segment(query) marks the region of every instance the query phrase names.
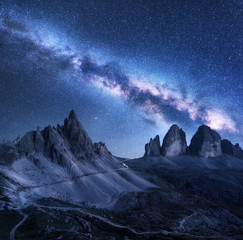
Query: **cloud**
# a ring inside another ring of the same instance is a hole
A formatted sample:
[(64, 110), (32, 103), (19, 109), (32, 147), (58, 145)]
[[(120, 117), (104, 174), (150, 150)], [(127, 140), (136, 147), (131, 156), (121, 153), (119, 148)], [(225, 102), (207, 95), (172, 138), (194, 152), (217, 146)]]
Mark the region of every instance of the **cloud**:
[(221, 111), (223, 110), (215, 109), (209, 109), (211, 110), (206, 110), (206, 114), (204, 118), (207, 125), (214, 129), (219, 130), (227, 130), (230, 132), (237, 133), (238, 131), (236, 125), (236, 123), (228, 116)]
[(188, 117), (192, 120), (200, 120), (216, 130), (223, 130), (235, 133), (237, 132), (236, 123), (225, 113), (220, 109), (208, 107), (197, 101), (188, 95), (185, 89), (181, 92), (172, 90), (167, 86), (163, 84), (155, 84), (148, 81), (144, 81), (130, 77), (122, 72), (120, 68), (115, 64), (111, 63), (104, 65), (98, 65), (87, 56), (82, 59), (82, 65), (80, 66), (83, 73), (94, 85), (107, 91), (112, 94), (122, 97), (147, 113), (153, 113), (162, 123), (166, 124), (166, 117), (164, 113), (164, 109), (169, 106), (180, 112), (188, 112)]
[(147, 118), (144, 117), (143, 119), (145, 123), (152, 126), (156, 126), (156, 122), (154, 120)]
[(7, 28), (11, 30), (27, 33), (28, 32), (28, 28), (23, 24), (19, 22), (13, 20), (7, 15), (5, 15), (3, 19), (2, 24), (5, 28)]

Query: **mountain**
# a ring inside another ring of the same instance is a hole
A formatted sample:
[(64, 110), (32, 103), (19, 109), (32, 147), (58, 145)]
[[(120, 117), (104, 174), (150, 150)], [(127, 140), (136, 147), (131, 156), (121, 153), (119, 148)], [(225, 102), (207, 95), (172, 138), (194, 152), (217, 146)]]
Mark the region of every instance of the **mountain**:
[[(21, 199), (13, 195), (10, 196), (19, 200), (14, 202), (20, 206), (31, 200), (26, 195), (33, 194), (31, 201), (37, 197), (54, 197), (66, 201), (76, 203), (80, 203), (87, 200), (90, 204), (95, 204), (102, 205), (112, 201), (113, 195), (121, 193), (126, 189), (126, 191), (141, 191), (153, 185), (125, 168), (117, 158), (112, 156), (103, 143), (93, 143), (79, 121), (74, 111), (71, 111), (69, 117), (64, 120), (64, 125), (55, 127), (49, 126), (40, 131), (39, 129), (29, 132), (17, 141), (12, 146), (16, 154), (15, 158), (4, 166), (3, 174), (13, 181), (15, 181), (22, 186), (21, 195)], [(12, 184), (9, 180), (6, 184)], [(46, 189), (41, 189), (43, 185)]]
[(239, 158), (243, 159), (243, 152), (239, 145), (240, 144), (237, 144), (233, 145), (229, 140), (225, 139), (224, 138), (221, 142), (221, 148), (223, 153)]
[(151, 137), (149, 144), (148, 142), (145, 146), (145, 156), (151, 156), (155, 157), (160, 156), (160, 142), (159, 135), (157, 135), (153, 140)]
[(156, 157), (163, 156), (169, 158), (184, 155), (202, 157), (206, 158), (211, 157), (216, 157), (221, 156), (225, 154), (238, 158), (243, 159), (243, 151), (238, 144), (233, 145), (229, 140), (225, 139), (221, 140), (220, 135), (209, 127), (204, 125), (200, 126), (197, 131), (192, 138), (189, 146), (187, 146), (186, 135), (184, 131), (175, 124), (173, 124), (168, 131), (165, 136), (163, 140), (162, 146), (160, 146), (160, 140), (158, 135), (153, 139), (151, 138), (149, 143), (145, 144), (145, 152), (144, 156)]
[(163, 156), (167, 157), (171, 157), (185, 154), (186, 152), (187, 147), (186, 136), (185, 132), (181, 129), (175, 124), (173, 125), (172, 125), (168, 132), (165, 136), (163, 140), (163, 143), (161, 148), (161, 152)]
[(208, 127), (208, 126), (203, 125), (198, 128), (198, 129), (195, 135), (192, 137), (190, 147), (189, 145), (190, 152), (191, 154), (202, 157), (216, 157), (222, 155), (221, 144), (221, 138), (219, 134), (215, 131)]
[(141, 239), (242, 239), (243, 213), (242, 207), (243, 201), (243, 169), (242, 150), (238, 145), (234, 145), (227, 140), (222, 140), (218, 134), (207, 126), (200, 126), (197, 132), (193, 137), (189, 148), (186, 143), (185, 132), (176, 125), (171, 126), (160, 147), (159, 135), (145, 145), (145, 155), (137, 159), (124, 159), (113, 156), (103, 142), (93, 143), (78, 119), (76, 113), (72, 110), (63, 125), (51, 126), (26, 133), (23, 137), (10, 142), (0, 144), (0, 233), (1, 239)]

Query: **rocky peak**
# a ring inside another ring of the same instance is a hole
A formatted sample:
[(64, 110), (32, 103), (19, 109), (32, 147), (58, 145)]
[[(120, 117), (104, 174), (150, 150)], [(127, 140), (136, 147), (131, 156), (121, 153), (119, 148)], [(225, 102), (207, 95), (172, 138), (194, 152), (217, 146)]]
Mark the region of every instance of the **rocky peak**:
[(108, 150), (106, 146), (103, 142), (97, 142), (99, 143), (94, 143), (94, 149), (96, 154), (103, 155), (111, 155), (111, 154)]
[(153, 157), (160, 156), (160, 140), (158, 134), (153, 140), (151, 137), (149, 144), (148, 142), (145, 146), (145, 156), (151, 156)]
[(77, 116), (74, 110), (72, 110), (69, 115), (69, 117), (64, 120), (64, 124), (63, 129), (65, 136), (71, 139), (76, 137), (76, 136), (81, 134), (86, 136), (88, 141), (90, 140), (91, 141), (83, 127), (79, 121)]
[(94, 146), (86, 131), (80, 123), (76, 114), (74, 110), (72, 110), (69, 115), (69, 117), (64, 120), (64, 126), (57, 125), (57, 127), (47, 126), (41, 132), (39, 128), (35, 131), (29, 132), (19, 139), (15, 145), (20, 153), (28, 154), (34, 152), (41, 152), (50, 157), (59, 161), (61, 155), (63, 159), (64, 152), (69, 150), (79, 159), (90, 159), (95, 156), (96, 152), (104, 154), (109, 152), (104, 144), (99, 143)]
[(165, 136), (163, 140), (163, 143), (161, 149), (161, 154), (164, 156), (169, 157), (181, 155), (186, 153), (187, 145), (185, 132), (175, 124), (171, 126), (169, 130)]
[(44, 145), (45, 145), (43, 136), (41, 132), (39, 126), (36, 131), (34, 133), (34, 139), (35, 151), (38, 152), (42, 152), (44, 149)]
[(20, 141), (17, 141), (16, 145), (19, 151), (19, 152), (28, 153), (35, 151), (34, 140), (34, 131), (29, 131), (31, 132), (27, 132), (23, 137), (18, 140)]
[(20, 152), (22, 153), (41, 152), (44, 150), (44, 139), (40, 130), (39, 127), (38, 127), (36, 131), (31, 131), (26, 133), (22, 138), (18, 138), (15, 142), (15, 144)]
[(227, 154), (233, 156), (233, 145), (229, 140), (225, 139), (224, 138), (221, 142), (221, 146), (222, 152)]
[(237, 144), (233, 145), (229, 140), (225, 139), (224, 138), (221, 142), (221, 148), (223, 153), (239, 158), (243, 159), (243, 152), (239, 145), (240, 144)]
[(233, 153), (234, 155), (232, 156), (236, 156), (235, 157), (243, 159), (243, 151), (239, 145), (238, 143), (234, 145), (233, 146)]
[(53, 146), (57, 146), (57, 145), (61, 146), (64, 145), (64, 139), (63, 139), (55, 128), (49, 125), (50, 126), (45, 127), (43, 131), (41, 132), (44, 140), (45, 147), (45, 151), (48, 152), (49, 152), (52, 147), (53, 149)]
[(86, 157), (90, 157), (94, 154), (94, 150), (92, 142), (87, 133), (79, 121), (77, 116), (73, 109), (69, 114), (69, 118), (64, 120), (63, 133), (70, 143), (72, 152), (78, 155), (83, 158), (86, 154)]
[(201, 125), (198, 129), (195, 135), (192, 137), (190, 147), (189, 145), (190, 152), (191, 154), (202, 157), (214, 157), (222, 155), (221, 146), (221, 139), (220, 135), (209, 127), (205, 125)]
[(77, 121), (78, 123), (78, 118), (74, 110), (75, 109), (72, 109), (69, 115), (69, 119), (73, 119)]

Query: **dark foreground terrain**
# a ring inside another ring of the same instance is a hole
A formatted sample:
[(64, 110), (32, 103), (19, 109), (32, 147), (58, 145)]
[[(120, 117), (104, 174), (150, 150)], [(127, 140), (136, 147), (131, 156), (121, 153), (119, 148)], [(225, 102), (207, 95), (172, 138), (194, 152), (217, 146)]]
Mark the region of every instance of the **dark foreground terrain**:
[[(161, 152), (158, 139), (152, 140), (145, 146), (146, 152), (144, 157), (137, 159), (123, 159), (112, 156), (103, 143), (93, 143), (79, 122), (75, 113), (71, 112), (69, 118), (65, 120), (63, 126), (49, 127), (27, 133), (24, 137), (13, 142), (0, 145), (0, 239), (20, 239), (24, 240), (35, 239), (163, 239), (243, 239), (243, 161), (241, 157), (234, 156), (235, 152), (241, 154), (233, 145), (229, 145), (235, 151), (230, 154), (225, 153), (225, 148), (220, 146), (220, 138), (205, 127), (206, 135), (202, 134), (202, 142), (196, 136), (197, 146), (191, 144), (191, 150), (183, 141), (184, 135), (175, 126), (167, 137), (168, 141), (163, 143)], [(190, 154), (196, 147), (200, 150), (197, 154)]]

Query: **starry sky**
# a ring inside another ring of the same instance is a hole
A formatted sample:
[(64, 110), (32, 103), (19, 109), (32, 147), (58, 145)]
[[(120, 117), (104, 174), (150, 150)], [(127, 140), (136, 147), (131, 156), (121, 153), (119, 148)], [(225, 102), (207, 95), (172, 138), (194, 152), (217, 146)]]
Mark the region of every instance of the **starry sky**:
[(94, 142), (103, 141), (114, 155), (125, 157), (138, 157), (143, 155), (145, 142), (159, 133), (161, 141), (171, 125), (176, 123), (186, 132), (188, 145), (199, 125), (205, 124), (218, 131), (222, 138), (227, 138), (243, 147), (243, 81), (242, 76), (243, 2), (239, 0), (216, 0), (212, 1), (184, 0), (155, 0), (151, 1), (133, 0), (71, 0), (67, 1), (61, 0), (0, 0), (0, 141), (14, 139), (19, 135), (23, 136), (29, 130), (61, 123), (71, 110), (75, 110), (82, 124)]

